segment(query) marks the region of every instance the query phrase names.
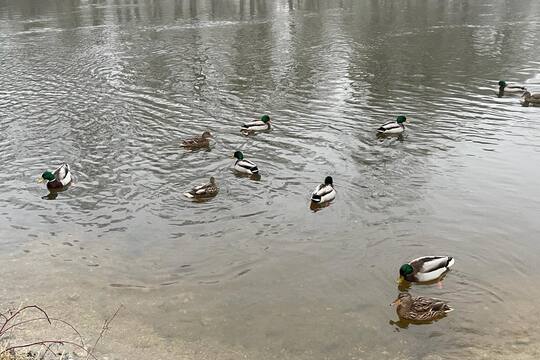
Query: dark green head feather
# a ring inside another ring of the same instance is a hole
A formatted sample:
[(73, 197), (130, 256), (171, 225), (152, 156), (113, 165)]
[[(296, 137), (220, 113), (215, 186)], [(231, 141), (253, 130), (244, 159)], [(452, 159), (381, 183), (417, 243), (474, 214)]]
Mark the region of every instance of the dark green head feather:
[(406, 117), (404, 116), (398, 116), (396, 120), (397, 123), (400, 124), (405, 122), (406, 121)]
[(405, 277), (406, 276), (412, 274), (414, 271), (413, 267), (409, 264), (403, 264), (400, 268), (399, 273), (400, 271), (400, 275)]
[(239, 160), (243, 160), (244, 158), (243, 153), (239, 151), (236, 151), (234, 154), (234, 158), (235, 158)]
[(265, 114), (265, 115), (262, 116), (261, 119), (262, 122), (266, 123), (270, 121), (270, 117), (269, 116)]
[(327, 185), (333, 185), (333, 180), (331, 176), (327, 176), (325, 179), (324, 184)]
[(46, 180), (51, 181), (55, 180), (55, 176), (52, 172), (48, 171), (46, 171), (42, 174), (42, 178)]

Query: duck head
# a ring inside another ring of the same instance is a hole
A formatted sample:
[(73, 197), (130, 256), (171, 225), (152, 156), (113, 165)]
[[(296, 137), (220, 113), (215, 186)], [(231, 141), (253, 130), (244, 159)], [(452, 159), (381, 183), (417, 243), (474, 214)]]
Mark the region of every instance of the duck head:
[(243, 160), (244, 158), (243, 153), (240, 151), (236, 151), (233, 156), (235, 158), (239, 160)]
[(209, 180), (210, 184), (215, 185), (215, 179), (212, 175)]
[(498, 83), (499, 87), (500, 90), (504, 90), (504, 89), (507, 85), (507, 84), (504, 80), (500, 80)]
[(265, 114), (265, 115), (262, 116), (260, 120), (264, 123), (266, 124), (267, 123), (271, 121), (270, 117), (269, 116)]
[(398, 116), (396, 120), (396, 121), (398, 124), (402, 124), (406, 122), (407, 120), (407, 118), (406, 117), (401, 115), (402, 116)]
[(406, 292), (401, 292), (398, 296), (390, 305), (396, 305), (398, 306), (403, 304), (404, 303), (408, 303), (412, 301), (412, 298), (410, 294)]
[(400, 267), (399, 274), (400, 272), (400, 276), (397, 281), (400, 284), (404, 282), (408, 276), (412, 274), (414, 271), (413, 267), (409, 264), (404, 264)]
[(202, 135), (202, 138), (205, 139), (209, 138), (213, 138), (212, 134), (208, 131), (204, 131)]
[(55, 176), (52, 172), (47, 170), (47, 171), (44, 172), (41, 177), (42, 179), (47, 181), (51, 181), (55, 180)]
[(325, 185), (329, 185), (333, 186), (333, 178), (331, 176), (327, 176), (325, 179), (324, 183)]

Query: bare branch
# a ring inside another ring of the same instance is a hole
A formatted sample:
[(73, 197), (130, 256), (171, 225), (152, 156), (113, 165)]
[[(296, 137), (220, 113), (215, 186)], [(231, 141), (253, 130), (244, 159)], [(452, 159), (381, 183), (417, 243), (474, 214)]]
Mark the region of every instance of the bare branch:
[[(106, 331), (110, 329), (110, 325), (119, 313), (123, 305), (119, 306), (111, 317), (105, 320), (101, 331), (92, 348), (87, 349), (82, 336), (78, 330), (72, 325), (66, 321), (54, 318), (50, 318), (43, 309), (36, 305), (20, 307), (18, 310), (8, 310), (6, 314), (0, 313), (0, 317), (5, 321), (1, 323), (0, 332), (0, 338), (5, 335), (8, 331), (12, 331), (24, 325), (38, 321), (45, 320), (51, 325), (53, 321), (62, 323), (72, 329), (78, 336), (80, 340), (80, 344), (72, 341), (58, 340), (44, 340), (18, 345), (9, 346), (0, 352), (0, 356), (6, 353), (13, 354), (16, 349), (28, 348), (36, 346), (41, 346), (45, 349), (45, 353), (49, 352), (56, 356), (53, 350), (53, 346), (58, 345), (69, 345), (81, 350), (86, 354), (86, 360), (90, 359), (97, 360), (96, 356), (92, 353), (96, 348), (103, 337)], [(19, 316), (28, 309), (36, 309), (42, 313), (45, 317), (38, 317), (17, 321)]]
[(32, 305), (28, 306), (25, 306), (16, 311), (12, 313), (10, 317), (6, 319), (6, 320), (0, 329), (0, 337), (5, 332), (5, 328), (7, 324), (15, 318), (24, 311), (33, 308), (38, 310), (43, 313), (50, 325), (52, 323), (51, 322), (47, 313), (37, 305)]
[(86, 360), (87, 360), (90, 355), (94, 356), (93, 355), (90, 351), (94, 351), (97, 346), (97, 345), (103, 336), (106, 330), (108, 330), (110, 324), (115, 318), (118, 314), (123, 305), (121, 304), (110, 318), (105, 320), (104, 324), (100, 333), (94, 344), (94, 345), (91, 349), (87, 354)]
[(52, 318), (47, 318), (41, 317), (43, 318), (35, 318), (22, 321), (19, 322), (11, 325), (4, 329), (3, 333), (5, 333), (12, 329), (22, 325), (36, 321), (43, 320), (48, 320), (51, 325), (52, 323), (53, 322), (59, 322), (64, 324), (71, 328), (78, 336), (80, 338), (81, 344), (83, 347), (85, 346), (83, 338), (79, 331), (72, 325), (66, 321), (60, 319)]
[(55, 344), (43, 344), (43, 345), (45, 348), (46, 349), (44, 355), (48, 352), (47, 351), (51, 353), (54, 356), (56, 356), (56, 353), (55, 352), (51, 350), (51, 347)]
[(0, 312), (0, 317), (4, 318), (6, 321), (7, 323), (8, 318), (5, 314), (1, 313)]

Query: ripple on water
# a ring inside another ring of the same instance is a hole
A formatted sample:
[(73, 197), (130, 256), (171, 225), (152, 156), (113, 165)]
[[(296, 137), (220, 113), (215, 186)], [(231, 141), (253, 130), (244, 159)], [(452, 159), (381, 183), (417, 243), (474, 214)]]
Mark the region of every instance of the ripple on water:
[[(538, 108), (520, 106), (518, 97), (496, 98), (492, 88), (500, 78), (522, 82), (535, 91), (540, 89), (538, 39), (532, 35), (540, 24), (530, 2), (501, 5), (487, 0), (472, 4), (355, 2), (291, 2), (162, 2), (163, 10), (141, 4), (81, 4), (60, 11), (45, 1), (39, 5), (0, 4), (0, 16), (4, 21), (0, 54), (0, 128), (2, 204), (1, 247), (46, 240), (52, 250), (41, 250), (57, 261), (72, 260), (68, 266), (77, 273), (77, 259), (64, 256), (78, 246), (55, 247), (73, 235), (102, 257), (98, 261), (86, 253), (79, 276), (87, 279), (90, 266), (94, 282), (108, 284), (112, 291), (137, 292), (137, 301), (160, 298), (177, 299), (161, 291), (181, 292), (188, 285), (200, 289), (194, 312), (215, 315), (215, 338), (224, 343), (231, 341), (230, 334), (262, 348), (312, 349), (312, 353), (350, 356), (352, 344), (372, 343), (392, 355), (404, 353), (393, 346), (396, 334), (385, 333), (388, 313), (380, 309), (381, 300), (395, 296), (393, 264), (424, 253), (447, 252), (458, 258), (456, 269), (438, 287), (411, 287), (412, 292), (449, 299), (458, 311), (432, 327), (410, 327), (399, 332), (413, 357), (428, 354), (441, 347), (463, 356), (462, 348), (491, 343), (487, 338), (510, 338), (495, 328), (508, 326), (490, 314), (494, 312), (517, 328), (531, 320), (513, 313), (514, 307), (527, 308), (525, 289), (533, 289), (535, 255), (535, 190), (530, 180), (540, 175), (530, 163), (538, 151)], [(48, 191), (34, 180), (45, 170), (65, 162), (70, 163), (76, 178), (74, 186), (51, 201), (42, 200)], [(338, 197), (331, 206), (312, 213), (309, 207), (309, 193), (328, 175), (333, 175)], [(205, 202), (190, 202), (181, 193), (214, 175), (220, 187), (219, 195)], [(231, 154), (239, 149), (262, 169), (259, 181), (233, 174)], [(375, 128), (403, 113), (411, 121), (402, 137), (376, 138)], [(240, 125), (265, 113), (272, 115), (273, 130), (247, 138), (240, 134)], [(210, 130), (216, 136), (209, 150), (190, 152), (179, 147), (182, 139)], [(244, 333), (237, 321), (249, 317), (251, 328), (279, 327), (281, 317), (295, 320), (275, 331), (275, 342)], [(337, 324), (342, 324), (339, 346), (326, 340)], [(167, 328), (170, 319), (155, 324), (155, 329)], [(306, 318), (318, 323), (313, 329), (307, 329)], [(198, 334), (205, 332), (194, 326), (188, 330)], [(180, 323), (182, 314), (170, 314)], [(296, 344), (282, 342), (285, 336)]]

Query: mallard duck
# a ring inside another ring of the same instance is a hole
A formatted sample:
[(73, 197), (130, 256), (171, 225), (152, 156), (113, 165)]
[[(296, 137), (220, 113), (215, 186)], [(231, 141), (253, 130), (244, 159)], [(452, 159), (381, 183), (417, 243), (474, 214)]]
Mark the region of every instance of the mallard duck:
[(413, 282), (427, 282), (435, 280), (439, 278), (449, 270), (454, 264), (454, 259), (450, 256), (425, 256), (413, 260), (408, 263), (401, 266), (399, 271), (400, 275), (398, 282), (400, 283), (404, 281)]
[(397, 305), (396, 312), (401, 319), (417, 321), (430, 321), (438, 319), (445, 316), (445, 315), (453, 310), (447, 303), (441, 300), (432, 298), (422, 297), (412, 297), (408, 292), (401, 292), (398, 296), (398, 298), (392, 302), (392, 305)]
[(327, 176), (323, 184), (318, 185), (312, 194), (311, 201), (317, 203), (323, 203), (331, 201), (335, 199), (336, 192), (333, 186), (333, 180), (331, 176)]
[(528, 91), (526, 91), (522, 96), (522, 100), (523, 105), (528, 106), (529, 104), (540, 105), (540, 93), (534, 93), (532, 94)]
[(234, 169), (239, 172), (241, 173), (248, 174), (258, 174), (259, 172), (257, 165), (252, 162), (248, 160), (245, 160), (244, 157), (243, 153), (239, 151), (236, 151), (233, 156), (233, 157), (237, 159), (235, 163), (234, 164)]
[(255, 121), (248, 123), (243, 124), (242, 127), (241, 131), (244, 135), (248, 135), (251, 133), (258, 131), (269, 130), (271, 126), (271, 120), (269, 116), (267, 115), (263, 115), (260, 120)]
[(44, 172), (39, 180), (42, 182), (47, 181), (47, 188), (50, 190), (60, 190), (69, 185), (72, 181), (72, 177), (69, 165), (64, 163), (58, 168), (52, 172), (48, 170)]
[(405, 125), (404, 124), (407, 120), (408, 119), (404, 116), (398, 116), (395, 122), (389, 122), (382, 125), (376, 130), (380, 134), (398, 134), (402, 133), (405, 129)]
[(191, 191), (184, 193), (184, 196), (191, 198), (206, 198), (216, 196), (219, 191), (219, 189), (215, 181), (214, 177), (210, 177), (209, 183), (205, 183), (194, 187)]
[(181, 146), (188, 149), (198, 149), (202, 148), (207, 147), (210, 145), (210, 138), (213, 138), (212, 134), (208, 131), (204, 131), (201, 136), (197, 136), (187, 139), (183, 140)]
[(507, 83), (506, 81), (500, 80), (498, 83), (498, 90), (496, 91), (499, 97), (501, 97), (505, 95), (520, 95), (527, 90), (526, 88), (520, 85), (513, 84), (511, 83)]

